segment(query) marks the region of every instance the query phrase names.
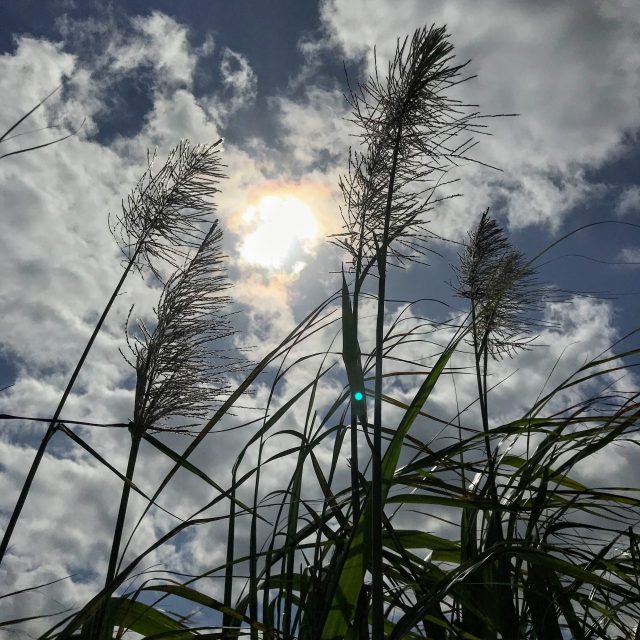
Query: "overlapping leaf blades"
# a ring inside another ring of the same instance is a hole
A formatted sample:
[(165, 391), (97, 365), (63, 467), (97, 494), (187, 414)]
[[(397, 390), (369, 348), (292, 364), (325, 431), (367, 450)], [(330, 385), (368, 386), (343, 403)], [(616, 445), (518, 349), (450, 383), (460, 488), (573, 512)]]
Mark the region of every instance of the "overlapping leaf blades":
[[(630, 488), (591, 488), (575, 479), (576, 467), (614, 444), (638, 441), (639, 394), (597, 389), (611, 387), (611, 372), (636, 365), (637, 350), (607, 354), (591, 360), (517, 419), (503, 423), (489, 418), (486, 356), (500, 356), (518, 346), (524, 325), (516, 312), (527, 299), (521, 286), (531, 274), (526, 263), (501, 235), (492, 255), (465, 254), (460, 270), (470, 276), (462, 293), (476, 308), (453, 336), (448, 324), (440, 328), (443, 348), (425, 363), (426, 369), (384, 373), (389, 380), (413, 378), (415, 393), (412, 402), (380, 389), (382, 374), (361, 363), (388, 356), (412, 336), (410, 332), (387, 334), (372, 353), (361, 353), (358, 332), (358, 295), (373, 264), (386, 269), (382, 248), (397, 262), (418, 256), (425, 246), (418, 232), (433, 190), (409, 190), (410, 175), (426, 182), (430, 173), (443, 174), (441, 146), (447, 142), (419, 119), (413, 126), (406, 113), (439, 98), (429, 86), (450, 87), (451, 76), (442, 75), (449, 50), (441, 30), (418, 30), (413, 40), (401, 43), (386, 80), (370, 79), (367, 99), (356, 98), (368, 152), (352, 155), (351, 176), (345, 180), (348, 231), (339, 241), (354, 260), (353, 298), (345, 277), (340, 290), (316, 308), (235, 387), (182, 453), (146, 433), (180, 405), (180, 415), (201, 418), (200, 396), (164, 395), (163, 377), (142, 376), (150, 385), (140, 392), (137, 419), (145, 426), (143, 438), (174, 464), (149, 502), (154, 504), (178, 470), (187, 470), (215, 495), (194, 515), (175, 525), (126, 566), (86, 606), (42, 637), (50, 639), (72, 638), (102, 608), (110, 627), (135, 631), (147, 638), (274, 638), (316, 640), (369, 638), (372, 618), (371, 571), (383, 572), (383, 633), (390, 638), (469, 638), (582, 638), (637, 637), (640, 552), (636, 528), (640, 513), (640, 495)], [(152, 182), (142, 182), (128, 209), (137, 212), (123, 227), (121, 248), (135, 262), (134, 246), (155, 266), (160, 255), (177, 265), (185, 256), (173, 241), (174, 226), (147, 228), (158, 206), (189, 206), (195, 217), (184, 219), (183, 234), (199, 226), (199, 194), (191, 201), (157, 193)], [(231, 480), (188, 460), (194, 450), (226, 424), (246, 389), (278, 365), (263, 420), (239, 426), (253, 428), (236, 460)], [(382, 448), (379, 483), (381, 547), (377, 565), (372, 564), (371, 533), (373, 529), (372, 482), (366, 467), (349, 475), (342, 446), (349, 429), (370, 430), (365, 402), (358, 407), (350, 425), (346, 420), (355, 388), (396, 410), (378, 424)], [(195, 576), (157, 574), (146, 582), (134, 578), (152, 552), (195, 527), (211, 527), (211, 534), (228, 540), (224, 561)], [(474, 350), (481, 416), (457, 408), (453, 400), (447, 415), (437, 416), (428, 401), (447, 379), (462, 373), (451, 365), (468, 338)], [(334, 388), (335, 352), (331, 338), (322, 353), (299, 353), (309, 336), (334, 330), (340, 306), (346, 385), (327, 406), (321, 391)], [(137, 368), (162, 361), (153, 355), (155, 333), (143, 331), (135, 350)], [(314, 374), (284, 396), (282, 383), (313, 358), (318, 364)], [(484, 215), (472, 244), (479, 250), (497, 239), (497, 227)], [(180, 329), (167, 343), (179, 350), (183, 338), (210, 335), (198, 319)], [(273, 464), (289, 464), (290, 478), (283, 488), (263, 488)], [(170, 602), (198, 607), (199, 619), (170, 614)], [(418, 152), (433, 155), (434, 166), (415, 165)], [(227, 587), (214, 594), (208, 579), (225, 578)], [(442, 437), (425, 439), (418, 434), (438, 428)], [(170, 278), (163, 307), (177, 289)], [(447, 149), (451, 161), (469, 146)], [(397, 181), (389, 187), (389, 167), (396, 166)], [(459, 131), (469, 122), (455, 119), (448, 124)], [(149, 207), (139, 209), (136, 198), (149, 197)], [(185, 384), (197, 374), (185, 367)], [(567, 389), (581, 401), (569, 405)], [(157, 405), (144, 401), (159, 393)], [(410, 142), (399, 144), (402, 129)], [(433, 52), (420, 48), (427, 40)]]

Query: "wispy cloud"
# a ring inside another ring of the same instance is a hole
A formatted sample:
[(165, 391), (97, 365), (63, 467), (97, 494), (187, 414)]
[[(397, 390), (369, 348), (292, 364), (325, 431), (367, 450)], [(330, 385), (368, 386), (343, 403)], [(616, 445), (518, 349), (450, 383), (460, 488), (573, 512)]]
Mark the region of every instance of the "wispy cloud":
[(635, 184), (624, 189), (619, 196), (616, 206), (616, 213), (621, 216), (632, 214), (636, 212), (640, 212), (640, 187)]
[(120, 42), (113, 42), (107, 51), (112, 60), (112, 69), (117, 70), (132, 70), (147, 64), (157, 70), (157, 82), (161, 85), (172, 87), (176, 85), (190, 87), (197, 58), (187, 39), (187, 28), (165, 14), (158, 12), (154, 12), (145, 17), (136, 17), (132, 20), (133, 34), (131, 38), (123, 37)]

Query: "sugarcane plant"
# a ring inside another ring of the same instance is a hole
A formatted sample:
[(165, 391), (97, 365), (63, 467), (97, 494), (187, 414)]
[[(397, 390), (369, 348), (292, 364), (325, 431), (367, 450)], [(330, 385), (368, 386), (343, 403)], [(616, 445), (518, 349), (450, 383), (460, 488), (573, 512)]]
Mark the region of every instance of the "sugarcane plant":
[[(230, 391), (227, 375), (239, 366), (238, 360), (216, 345), (233, 334), (226, 309), (231, 299), (223, 294), (229, 285), (225, 277), (221, 251), (222, 233), (216, 220), (202, 240), (195, 254), (166, 280), (157, 308), (155, 329), (151, 330), (139, 319), (134, 336), (127, 330), (127, 341), (131, 355), (125, 357), (135, 372), (135, 390), (133, 416), (128, 428), (131, 438), (128, 460), (105, 582), (106, 589), (115, 578), (131, 485), (141, 442), (146, 434), (164, 431), (189, 433), (208, 412)], [(103, 609), (87, 637), (112, 637)]]
[[(129, 464), (124, 476), (101, 459), (124, 482), (104, 588), (41, 636), (45, 640), (123, 637), (128, 630), (153, 639), (237, 638), (299, 640), (415, 640), (581, 639), (640, 638), (640, 552), (637, 529), (640, 515), (637, 487), (588, 487), (578, 479), (579, 466), (615, 445), (637, 446), (640, 390), (623, 387), (617, 378), (637, 365), (638, 348), (624, 348), (626, 336), (553, 385), (552, 374), (532, 405), (505, 418), (495, 412), (494, 396), (507, 376), (505, 364), (536, 347), (535, 334), (550, 329), (543, 316), (549, 302), (570, 304), (572, 297), (537, 281), (539, 259), (562, 239), (530, 259), (512, 245), (497, 219), (485, 211), (463, 242), (454, 268), (453, 302), (439, 321), (412, 314), (419, 300), (394, 308), (387, 290), (391, 266), (420, 270), (438, 238), (429, 230), (427, 216), (441, 214), (436, 204), (452, 195), (450, 169), (469, 157), (482, 117), (451, 97), (452, 87), (465, 80), (443, 28), (430, 27), (399, 41), (385, 74), (375, 73), (348, 93), (360, 145), (351, 151), (342, 181), (344, 229), (331, 240), (346, 252), (339, 285), (252, 368), (229, 382), (223, 372), (239, 372), (239, 355), (219, 351), (218, 341), (230, 335), (217, 225), (203, 222), (221, 172), (216, 148), (179, 145), (160, 172), (145, 175), (113, 225), (129, 271), (140, 268), (163, 287), (153, 326), (128, 321), (129, 362), (135, 373), (135, 400), (129, 428)], [(146, 506), (132, 528), (134, 532), (180, 470), (205, 484), (211, 498), (134, 556), (122, 542), (130, 490), (143, 496)], [(222, 559), (194, 575), (143, 568), (156, 550), (197, 527), (220, 540)], [(224, 479), (194, 463), (193, 452), (220, 432), (242, 428), (250, 430)], [(133, 481), (138, 452), (143, 441), (173, 464), (149, 497)], [(240, 400), (259, 383), (267, 400), (258, 419), (247, 420)], [(187, 446), (179, 452), (152, 434), (163, 429), (191, 432)], [(290, 463), (283, 485), (264, 487), (271, 468)], [(457, 382), (471, 375), (473, 396), (460, 405)], [(361, 308), (373, 297), (376, 322), (367, 328)], [(60, 420), (61, 406), (51, 424), (87, 448)], [(193, 616), (169, 612), (175, 602), (194, 608)], [(310, 338), (326, 340), (324, 348), (305, 351)], [(301, 381), (298, 372), (312, 363), (316, 372)], [(401, 372), (384, 365), (391, 362), (407, 365)], [(339, 391), (327, 403), (323, 390)]]
[[(421, 261), (429, 236), (424, 215), (434, 207), (447, 180), (446, 173), (475, 146), (473, 137), (461, 138), (463, 133), (478, 130), (479, 117), (449, 95), (451, 88), (464, 80), (460, 73), (466, 65), (452, 65), (453, 46), (448, 42), (445, 27), (417, 29), (412, 38), (399, 41), (385, 76), (380, 77), (378, 71), (356, 90), (350, 92), (350, 100), (363, 151), (353, 151), (349, 161), (349, 174), (340, 182), (345, 199), (344, 230), (337, 242), (349, 252), (355, 277), (352, 302), (344, 301), (351, 309), (343, 309), (344, 335), (349, 336), (344, 351), (352, 394), (351, 460), (354, 522), (359, 518), (357, 425), (360, 412), (362, 426), (368, 430), (358, 343), (358, 301), (361, 288), (368, 273), (375, 265), (378, 278), (375, 350), (373, 438), (371, 442), (370, 527), (365, 539), (369, 540), (372, 583), (372, 639), (381, 640), (384, 634), (384, 618), (382, 556), (383, 505), (387, 488), (382, 483), (382, 394), (386, 287), (388, 264)], [(335, 628), (336, 638), (345, 632), (341, 621)], [(331, 612), (327, 620), (327, 634), (333, 623)], [(364, 578), (366, 562), (359, 570)], [(345, 619), (342, 610), (336, 619)]]
[(48, 445), (63, 424), (60, 418), (69, 395), (96, 339), (130, 272), (148, 267), (156, 276), (163, 263), (176, 267), (187, 251), (197, 245), (197, 231), (211, 213), (211, 198), (217, 191), (218, 181), (223, 177), (218, 154), (219, 141), (213, 144), (192, 146), (185, 140), (172, 150), (163, 166), (157, 172), (153, 166), (154, 156), (148, 154), (148, 168), (123, 205), (123, 213), (115, 219), (113, 227), (125, 259), (123, 272), (112, 293), (74, 369), (42, 439), (0, 543), (0, 564), (3, 559), (31, 487)]
[[(474, 482), (471, 490), (494, 505), (494, 509), (483, 513), (487, 531), (482, 541), (485, 550), (503, 544), (504, 536), (495, 465), (497, 451), (492, 448), (489, 419), (489, 358), (496, 360), (530, 347), (532, 340), (530, 333), (534, 319), (534, 312), (542, 308), (551, 291), (537, 284), (534, 269), (522, 253), (512, 248), (503, 231), (485, 210), (477, 226), (469, 235), (469, 240), (460, 256), (456, 294), (469, 302), (470, 337), (468, 342), (472, 348), (486, 463), (485, 483)], [(496, 626), (504, 637), (516, 637), (518, 633), (518, 618), (511, 592), (507, 557), (501, 555), (494, 564), (484, 564), (479, 574), (470, 573), (466, 580), (469, 589), (477, 589), (481, 594), (476, 600), (483, 602), (483, 612), (492, 611), (491, 619), (499, 623), (489, 628), (483, 618), (475, 615), (474, 610), (461, 603), (461, 611), (465, 629), (479, 637), (494, 638)], [(477, 557), (477, 509), (464, 509), (461, 516), (461, 561)]]

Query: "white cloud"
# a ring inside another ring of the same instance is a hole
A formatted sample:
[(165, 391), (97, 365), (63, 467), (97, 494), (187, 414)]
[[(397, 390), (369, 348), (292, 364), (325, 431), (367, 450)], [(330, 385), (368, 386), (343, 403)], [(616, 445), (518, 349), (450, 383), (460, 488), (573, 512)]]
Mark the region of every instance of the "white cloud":
[(250, 103), (255, 99), (257, 91), (257, 78), (246, 57), (226, 47), (223, 52), (220, 68), (223, 85), (231, 92), (233, 102), (237, 101), (243, 104)]
[[(71, 130), (79, 130), (78, 136), (85, 137), (95, 131), (93, 117), (99, 107), (96, 101), (90, 78), (86, 71), (78, 66), (76, 58), (63, 50), (62, 44), (23, 36), (16, 39), (17, 46), (14, 54), (6, 53), (0, 56), (0, 94), (12, 97), (4, 102), (0, 135), (49, 95), (43, 104), (20, 127), (9, 134), (0, 147), (0, 155), (48, 142), (64, 136)], [(16, 83), (16, 77), (22, 78), (24, 82)]]
[[(640, 54), (636, 45), (640, 27), (640, 11), (623, 9), (623, 3), (573, 2), (546, 4), (543, 9), (526, 2), (505, 2), (494, 0), (468, 10), (461, 2), (432, 2), (426, 15), (423, 4), (417, 0), (385, 1), (372, 4), (361, 1), (325, 0), (320, 7), (328, 38), (351, 58), (365, 57), (372, 72), (372, 44), (376, 43), (380, 69), (391, 54), (397, 40), (425, 23), (446, 24), (456, 47), (457, 61), (473, 60), (467, 71), (479, 77), (459, 87), (461, 97), (479, 106), (483, 113), (519, 113), (521, 117), (489, 120), (492, 139), (482, 139), (476, 157), (504, 169), (504, 174), (466, 169), (461, 175), (471, 188), (464, 189), (473, 201), (475, 190), (484, 195), (486, 182), (491, 183), (490, 196), (507, 195), (510, 221), (517, 226), (545, 221), (553, 224), (566, 213), (593, 196), (592, 186), (586, 185), (580, 169), (599, 167), (623, 152), (626, 134), (639, 129), (640, 117), (637, 106), (640, 95)], [(533, 185), (537, 193), (547, 193), (523, 211), (522, 202), (528, 200)]]
[(627, 247), (622, 249), (620, 253), (619, 260), (622, 262), (628, 263), (630, 265), (636, 265), (636, 266), (640, 264), (640, 247)]
[(137, 36), (112, 45), (109, 50), (109, 54), (113, 61), (112, 66), (114, 70), (133, 70), (145, 64), (157, 69), (157, 80), (160, 85), (172, 87), (179, 85), (191, 86), (193, 73), (197, 59), (189, 44), (187, 37), (187, 29), (165, 14), (155, 11), (148, 16), (134, 18), (131, 22)]
[(531, 172), (520, 177), (515, 188), (511, 186), (504, 187), (501, 192), (508, 202), (508, 216), (511, 227), (516, 229), (539, 223), (547, 223), (554, 231), (558, 229), (564, 217), (581, 204), (590, 199), (599, 198), (605, 191), (604, 185), (590, 184), (584, 177), (580, 171), (560, 179), (556, 176), (545, 175), (541, 173)]
[(182, 139), (189, 139), (195, 143), (214, 143), (221, 137), (218, 128), (206, 111), (198, 102), (194, 95), (186, 90), (177, 90), (168, 94), (158, 93), (154, 96), (154, 102), (152, 108), (145, 118), (145, 123), (141, 131), (134, 138), (118, 138), (113, 145), (121, 154), (140, 160), (146, 155), (146, 150), (157, 148), (164, 152), (173, 147)]
[(222, 86), (220, 91), (203, 101), (208, 114), (219, 126), (223, 126), (233, 114), (254, 104), (256, 99), (258, 86), (257, 77), (246, 57), (239, 53), (225, 47), (222, 53), (219, 70)]
[(616, 207), (616, 213), (621, 216), (632, 214), (635, 212), (640, 212), (640, 186), (632, 185), (625, 188), (620, 195)]
[(322, 89), (311, 85), (305, 93), (303, 102), (283, 97), (272, 98), (272, 102), (280, 112), (280, 123), (284, 130), (283, 142), (291, 151), (296, 162), (309, 170), (319, 163), (326, 165), (328, 160), (331, 165), (339, 163), (340, 167), (345, 163), (349, 145), (353, 142), (350, 136), (354, 128), (344, 119), (349, 115), (348, 105), (341, 91)]
[[(71, 75), (75, 67), (75, 60), (73, 56), (63, 51), (61, 45), (44, 40), (39, 40), (29, 37), (19, 37), (14, 55), (6, 53), (0, 56), (0, 84), (3, 96), (11, 96), (11, 100), (5, 100), (3, 106), (3, 128), (13, 123), (24, 114), (26, 104), (28, 110), (35, 106), (66, 77)], [(43, 119), (43, 112), (34, 114), (31, 126), (49, 124)], [(15, 76), (21, 77), (25, 80), (38, 78), (37, 82), (23, 82), (16, 85)]]

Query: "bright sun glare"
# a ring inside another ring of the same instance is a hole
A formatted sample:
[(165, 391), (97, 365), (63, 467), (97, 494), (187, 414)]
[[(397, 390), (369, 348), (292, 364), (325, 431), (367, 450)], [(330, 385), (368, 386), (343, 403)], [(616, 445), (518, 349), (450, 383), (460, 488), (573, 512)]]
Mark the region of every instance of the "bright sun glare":
[(283, 267), (297, 245), (307, 251), (317, 238), (319, 233), (318, 223), (309, 205), (295, 197), (286, 195), (265, 195), (255, 204), (248, 207), (242, 215), (242, 222), (248, 230), (238, 248), (242, 259), (250, 263), (272, 269), (279, 269)]

